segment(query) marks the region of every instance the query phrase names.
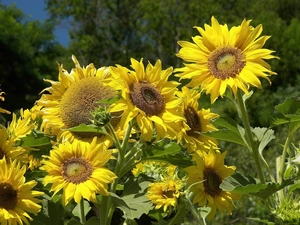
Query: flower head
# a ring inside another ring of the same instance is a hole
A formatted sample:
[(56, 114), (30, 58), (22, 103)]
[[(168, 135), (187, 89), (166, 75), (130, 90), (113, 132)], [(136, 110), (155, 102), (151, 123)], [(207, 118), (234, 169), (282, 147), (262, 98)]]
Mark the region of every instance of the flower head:
[(201, 132), (208, 132), (217, 129), (210, 123), (212, 119), (219, 117), (217, 114), (210, 112), (210, 109), (203, 109), (198, 110), (199, 106), (198, 101), (200, 97), (200, 93), (195, 90), (192, 90), (186, 87), (183, 87), (181, 92), (177, 92), (178, 96), (183, 99), (182, 104), (182, 110), (186, 121), (179, 122), (177, 126), (181, 127), (181, 131), (178, 134), (178, 141), (184, 140), (185, 144), (184, 146), (186, 147), (189, 153), (198, 150), (202, 150), (207, 151), (213, 146), (217, 147), (217, 140), (203, 135)]
[(174, 70), (180, 72), (177, 76), (187, 79), (191, 79), (190, 86), (200, 86), (207, 94), (211, 93), (211, 102), (214, 102), (220, 95), (222, 98), (228, 86), (235, 95), (238, 89), (248, 93), (250, 85), (261, 89), (261, 83), (259, 77), (265, 78), (270, 82), (268, 76), (276, 74), (272, 72), (269, 64), (263, 60), (268, 59), (277, 58), (272, 55), (273, 51), (262, 48), (270, 36), (263, 36), (259, 37), (262, 32), (262, 24), (254, 28), (250, 24), (251, 20), (243, 20), (240, 26), (234, 27), (228, 30), (227, 24), (221, 26), (213, 16), (211, 19), (212, 26), (205, 24), (204, 29), (200, 27), (196, 27), (201, 36), (197, 36), (193, 37), (194, 43), (183, 41), (178, 42), (181, 48), (177, 56), (186, 61), (185, 67)]
[(28, 213), (36, 214), (41, 210), (40, 200), (35, 197), (42, 196), (43, 192), (32, 190), (38, 182), (34, 181), (25, 182), (25, 178), (24, 175), (26, 171), (26, 167), (24, 166), (20, 167), (20, 164), (15, 160), (8, 164), (5, 158), (0, 160), (0, 223), (4, 225), (16, 225), (25, 223), (25, 224), (29, 225), (29, 220), (33, 220)]
[(168, 136), (171, 137), (175, 137), (175, 133), (176, 127), (173, 121), (184, 120), (178, 109), (181, 100), (175, 96), (175, 92), (177, 89), (178, 83), (173, 81), (167, 81), (173, 70), (171, 67), (163, 71), (160, 59), (153, 66), (150, 62), (145, 69), (141, 59), (140, 63), (136, 59), (131, 59), (131, 67), (135, 70), (133, 71), (119, 65), (115, 67), (110, 67), (112, 77), (107, 84), (112, 87), (121, 92), (121, 99), (111, 105), (110, 110), (112, 112), (123, 111), (120, 123), (124, 127), (131, 119), (136, 119), (137, 124), (143, 138), (148, 141), (150, 141), (156, 131), (157, 139)]
[(71, 143), (67, 141), (54, 147), (50, 152), (50, 156), (45, 156), (45, 160), (41, 162), (44, 165), (40, 168), (48, 173), (43, 180), (44, 186), (50, 183), (52, 184), (51, 189), (54, 193), (54, 195), (63, 189), (63, 195), (62, 197), (63, 205), (67, 205), (73, 197), (75, 201), (78, 204), (83, 197), (89, 201), (96, 202), (96, 194), (108, 195), (108, 183), (113, 183), (116, 178), (115, 174), (106, 168), (104, 167), (112, 155), (112, 151), (108, 150), (106, 146), (102, 143), (98, 145), (96, 136), (91, 143), (75, 140)]
[(67, 140), (72, 141), (74, 138), (88, 141), (92, 140), (94, 136), (98, 136), (100, 134), (83, 132), (71, 132), (67, 129), (70, 128), (75, 127), (81, 124), (92, 124), (92, 114), (97, 107), (105, 106), (98, 101), (115, 97), (117, 93), (111, 88), (103, 85), (103, 81), (110, 76), (107, 68), (103, 67), (97, 70), (93, 64), (89, 64), (86, 68), (82, 68), (76, 58), (72, 56), (75, 66), (69, 74), (61, 65), (58, 65), (59, 71), (58, 81), (46, 80), (52, 85), (42, 91), (43, 95), (37, 102), (38, 106), (42, 106), (43, 120), (42, 127), (47, 134), (57, 135), (59, 140)]
[(208, 153), (202, 151), (194, 153), (194, 157), (196, 164), (195, 166), (191, 166), (185, 169), (188, 174), (188, 178), (187, 183), (191, 185), (191, 190), (195, 195), (193, 199), (193, 204), (197, 203), (201, 206), (207, 206), (211, 208), (208, 218), (210, 221), (215, 215), (217, 209), (221, 211), (226, 210), (230, 215), (234, 207), (233, 200), (238, 198), (238, 196), (230, 192), (224, 191), (220, 188), (220, 185), (225, 178), (232, 175), (234, 173), (235, 167), (233, 166), (228, 166), (224, 165), (224, 159), (227, 152), (220, 153), (220, 151), (211, 149)]

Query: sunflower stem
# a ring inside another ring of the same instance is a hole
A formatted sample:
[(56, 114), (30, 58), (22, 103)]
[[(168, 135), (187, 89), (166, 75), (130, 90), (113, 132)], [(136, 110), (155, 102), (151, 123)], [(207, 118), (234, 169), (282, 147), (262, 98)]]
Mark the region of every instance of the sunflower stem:
[(174, 225), (178, 224), (178, 221), (187, 213), (186, 206), (185, 204), (180, 204), (178, 208), (177, 212), (173, 218), (172, 217), (171, 221), (168, 222), (168, 225)]
[(240, 115), (242, 121), (244, 125), (246, 137), (249, 142), (249, 143), (246, 145), (250, 147), (250, 152), (252, 155), (254, 159), (256, 166), (259, 178), (262, 184), (266, 183), (265, 182), (265, 179), (262, 168), (261, 164), (260, 159), (259, 151), (254, 141), (253, 136), (251, 129), (247, 111), (245, 103), (243, 100), (243, 99), (240, 89), (237, 93), (237, 105), (235, 105), (239, 108), (237, 109)]
[(80, 216), (80, 221), (83, 225), (86, 221), (84, 209), (84, 200), (82, 197), (79, 204)]

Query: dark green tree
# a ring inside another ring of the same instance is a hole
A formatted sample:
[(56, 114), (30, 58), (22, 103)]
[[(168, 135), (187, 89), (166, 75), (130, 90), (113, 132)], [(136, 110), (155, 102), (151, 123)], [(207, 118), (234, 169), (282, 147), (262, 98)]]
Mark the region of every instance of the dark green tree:
[(5, 6), (0, 3), (0, 69), (1, 73), (0, 78), (1, 89), (6, 93), (5, 98), (5, 102), (1, 102), (1, 107), (10, 111), (14, 111), (23, 108), (31, 108), (34, 103), (38, 98), (39, 92), (46, 87), (46, 82), (43, 81), (43, 78), (53, 78), (57, 76), (57, 67), (56, 63), (64, 51), (63, 47), (55, 41), (55, 37), (53, 33), (54, 23), (43, 23), (40, 21), (31, 21), (14, 5)]

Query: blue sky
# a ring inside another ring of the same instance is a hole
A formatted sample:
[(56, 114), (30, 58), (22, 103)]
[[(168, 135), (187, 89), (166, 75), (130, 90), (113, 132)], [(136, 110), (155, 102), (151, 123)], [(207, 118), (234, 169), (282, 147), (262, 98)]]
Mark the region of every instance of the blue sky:
[[(17, 7), (18, 8), (22, 10), (24, 14), (29, 16), (31, 20), (39, 20), (43, 21), (47, 19), (48, 17), (47, 11), (45, 11), (46, 4), (45, 6), (44, 0), (1, 0), (0, 2), (5, 5), (9, 5), (13, 3), (15, 3)], [(58, 42), (64, 46), (68, 47), (69, 36), (67, 28), (67, 25), (62, 23), (57, 26), (54, 32), (56, 36)]]

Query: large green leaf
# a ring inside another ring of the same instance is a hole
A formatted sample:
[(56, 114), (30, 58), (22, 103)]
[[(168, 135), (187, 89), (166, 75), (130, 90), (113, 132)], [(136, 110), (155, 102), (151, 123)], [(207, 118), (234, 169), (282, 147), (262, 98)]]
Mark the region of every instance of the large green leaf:
[(53, 136), (49, 136), (41, 132), (37, 131), (32, 131), (30, 134), (22, 138), (21, 139), (19, 144), (18, 145), (25, 148), (28, 147), (33, 147), (38, 148), (42, 146), (51, 145), (51, 141), (53, 138)]
[(213, 124), (218, 127), (222, 127), (218, 129), (219, 130), (202, 133), (201, 134), (218, 139), (219, 140), (227, 141), (239, 144), (245, 146), (246, 146), (246, 144), (243, 136), (242, 135), (244, 129), (240, 126), (232, 119), (228, 117), (220, 117), (213, 121)]
[(67, 129), (65, 130), (68, 130), (72, 132), (87, 132), (98, 133), (107, 134), (107, 133), (103, 131), (98, 127), (92, 124), (91, 125), (82, 124), (78, 125), (78, 126)]
[(220, 186), (222, 190), (227, 191), (229, 191), (241, 194), (247, 194), (263, 198), (264, 199), (268, 197), (284, 187), (293, 183), (293, 180), (283, 180), (282, 184), (270, 182), (263, 184), (261, 184), (258, 180), (250, 176), (245, 176), (239, 173), (237, 173), (232, 176), (225, 179)]
[(286, 115), (297, 114), (295, 115), (300, 115), (300, 98), (297, 96), (294, 96), (286, 98), (284, 102), (275, 106), (275, 109), (280, 113), (286, 116)]

